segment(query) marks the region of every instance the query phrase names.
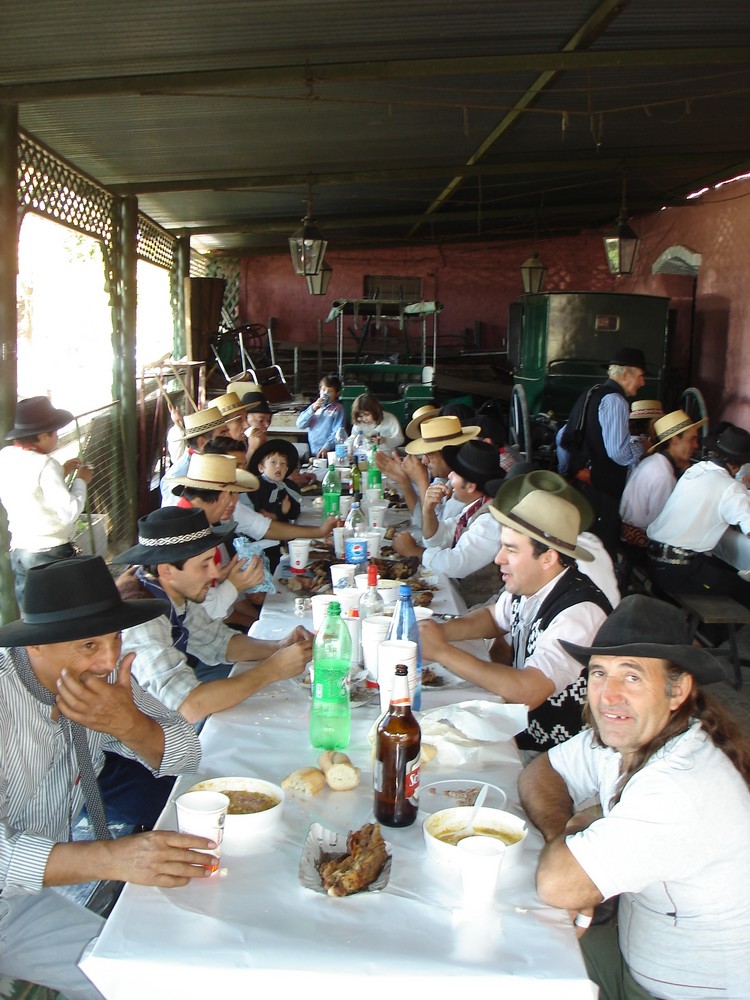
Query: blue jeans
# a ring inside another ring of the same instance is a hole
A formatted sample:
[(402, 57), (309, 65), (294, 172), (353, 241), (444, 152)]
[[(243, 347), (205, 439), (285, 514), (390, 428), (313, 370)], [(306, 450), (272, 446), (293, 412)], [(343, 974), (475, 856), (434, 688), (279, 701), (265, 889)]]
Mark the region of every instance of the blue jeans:
[(22, 601), (25, 588), (26, 576), (29, 569), (74, 557), (77, 553), (72, 543), (66, 543), (49, 549), (35, 551), (24, 549), (12, 549), (10, 553), (11, 566), (15, 576), (15, 594), (18, 605), (22, 609)]

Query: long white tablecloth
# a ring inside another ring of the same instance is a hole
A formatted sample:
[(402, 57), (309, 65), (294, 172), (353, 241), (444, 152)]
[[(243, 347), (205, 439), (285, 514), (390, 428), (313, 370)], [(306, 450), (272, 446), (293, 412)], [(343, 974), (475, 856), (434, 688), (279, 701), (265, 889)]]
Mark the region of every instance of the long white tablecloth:
[[(132, 1000), (136, 996), (205, 1000), (210, 996), (235, 997), (264, 992), (313, 1000), (331, 1000), (332, 995), (379, 998), (414, 976), (413, 987), (432, 1000), (455, 1000), (458, 991), (484, 989), (513, 1000), (580, 1000), (596, 996), (596, 989), (589, 983), (568, 914), (539, 904), (534, 887), (534, 868), (542, 840), (532, 827), (520, 865), (501, 873), (495, 908), (479, 917), (462, 911), (459, 874), (427, 861), (421, 828), (423, 815), (408, 829), (383, 831), (393, 851), (391, 879), (385, 891), (335, 899), (301, 887), (297, 872), (307, 831), (313, 821), (343, 833), (372, 820), (372, 768), (368, 732), (377, 715), (376, 702), (353, 707), (350, 756), (362, 772), (360, 788), (344, 794), (325, 790), (311, 799), (287, 797), (279, 834), (247, 855), (224, 857), (218, 875), (174, 890), (128, 885), (82, 967), (108, 1000)], [(253, 776), (279, 783), (291, 770), (317, 762), (308, 738), (309, 690), (298, 679), (277, 683), (239, 706), (210, 717), (201, 735), (203, 754), (199, 775), (179, 779), (175, 795), (202, 778), (236, 775)], [(511, 808), (518, 812), (516, 786), (520, 766), (514, 743), (493, 748), (492, 763), (449, 771), (434, 761), (422, 766), (421, 784), (452, 777), (490, 781), (506, 790)], [(310, 618), (294, 618), (292, 597), (284, 589), (269, 599), (252, 634), (274, 639)], [(424, 691), (423, 709), (472, 698), (500, 700), (465, 685)], [(463, 610), (457, 594), (444, 579), (434, 603), (436, 610), (454, 614)], [(172, 803), (159, 821), (162, 828), (177, 828)]]

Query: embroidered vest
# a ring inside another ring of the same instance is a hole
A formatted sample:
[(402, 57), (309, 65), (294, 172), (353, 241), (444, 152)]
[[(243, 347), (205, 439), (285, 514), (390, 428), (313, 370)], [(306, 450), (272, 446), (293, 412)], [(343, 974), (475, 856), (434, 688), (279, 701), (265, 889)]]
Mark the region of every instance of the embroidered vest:
[[(547, 596), (538, 610), (526, 634), (525, 650), (519, 650), (518, 645), (523, 632), (520, 611), (522, 598), (514, 597), (511, 604), (511, 617), (510, 632), (515, 662), (523, 661), (534, 652), (539, 638), (547, 626), (558, 614), (575, 605), (586, 602), (593, 603), (608, 614), (613, 610), (608, 600), (592, 581), (572, 566)], [(517, 747), (527, 750), (543, 751), (572, 737), (582, 729), (582, 709), (587, 695), (587, 669), (584, 668), (578, 678), (559, 694), (555, 694), (529, 713), (528, 729), (516, 736)]]

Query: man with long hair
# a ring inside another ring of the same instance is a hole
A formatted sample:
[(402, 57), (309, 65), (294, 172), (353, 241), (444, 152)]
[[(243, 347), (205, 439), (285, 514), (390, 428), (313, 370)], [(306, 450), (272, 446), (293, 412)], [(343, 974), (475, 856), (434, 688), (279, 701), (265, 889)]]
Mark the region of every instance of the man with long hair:
[[(643, 998), (747, 998), (750, 977), (750, 746), (729, 714), (698, 686), (723, 679), (722, 669), (708, 652), (692, 645), (681, 611), (655, 599), (634, 595), (626, 598), (603, 624), (589, 649), (562, 641), (563, 646), (589, 669), (586, 715), (591, 728), (536, 759), (521, 775), (519, 788), (525, 811), (546, 839), (537, 870), (537, 888), (541, 900), (573, 911), (590, 977), (601, 986), (600, 1000)], [(619, 895), (618, 924), (590, 926), (594, 906)]]

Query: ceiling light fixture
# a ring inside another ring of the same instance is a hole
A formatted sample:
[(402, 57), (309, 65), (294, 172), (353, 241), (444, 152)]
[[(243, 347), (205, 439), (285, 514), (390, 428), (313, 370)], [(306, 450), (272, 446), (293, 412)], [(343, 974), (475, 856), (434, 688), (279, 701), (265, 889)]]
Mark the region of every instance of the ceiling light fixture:
[(288, 239), (295, 274), (307, 277), (317, 275), (322, 266), (327, 243), (316, 226), (312, 217), (312, 197), (310, 184), (308, 184), (307, 207), (305, 216), (302, 220), (302, 226)]
[(639, 243), (639, 237), (627, 223), (626, 194), (626, 182), (623, 174), (622, 189), (622, 204), (615, 228), (604, 235), (603, 239), (605, 252), (609, 270), (612, 275), (618, 276), (632, 273), (634, 263)]
[(317, 274), (307, 275), (306, 279), (308, 291), (311, 295), (321, 296), (326, 294), (329, 286), (332, 274), (332, 268), (328, 263), (324, 262)]

